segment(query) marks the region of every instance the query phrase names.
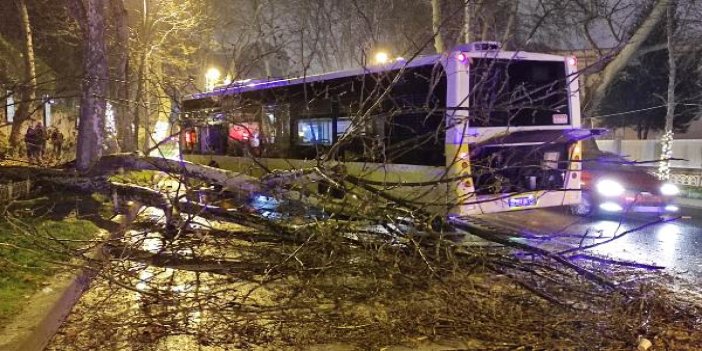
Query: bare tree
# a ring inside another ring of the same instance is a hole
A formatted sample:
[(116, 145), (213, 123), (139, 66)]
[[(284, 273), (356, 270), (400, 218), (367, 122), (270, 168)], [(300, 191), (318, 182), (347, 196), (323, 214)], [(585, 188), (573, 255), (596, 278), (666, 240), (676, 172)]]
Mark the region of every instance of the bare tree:
[(26, 3), (25, 0), (15, 0), (16, 5), (21, 19), (21, 30), (24, 40), (24, 50), (23, 54), (24, 60), (24, 76), (20, 85), (20, 90), (17, 112), (13, 121), (11, 132), (9, 138), (10, 148), (16, 151), (19, 145), (22, 129), (25, 124), (35, 112), (37, 104), (36, 93), (37, 80), (36, 75), (34, 48), (32, 31)]
[(586, 82), (586, 87), (587, 97), (585, 107), (587, 111), (597, 111), (604, 96), (618, 75), (627, 64), (634, 56), (656, 25), (664, 16), (669, 5), (670, 0), (656, 0), (649, 14), (618, 53), (606, 65), (604, 69), (600, 72), (588, 75)]

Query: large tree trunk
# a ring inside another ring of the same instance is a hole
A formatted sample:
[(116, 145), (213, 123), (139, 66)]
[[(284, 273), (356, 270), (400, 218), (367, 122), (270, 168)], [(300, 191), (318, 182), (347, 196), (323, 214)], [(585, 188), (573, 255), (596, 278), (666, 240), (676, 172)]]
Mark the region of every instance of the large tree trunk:
[(519, 0), (512, 0), (510, 6), (509, 12), (509, 16), (503, 34), (501, 41), (504, 49), (507, 49), (513, 47), (513, 40), (515, 24), (518, 16), (519, 6)]
[(147, 78), (149, 73), (149, 45), (151, 38), (151, 24), (149, 21), (149, 8), (146, 1), (143, 4), (141, 30), (141, 44), (139, 61), (139, 67), (137, 75), (137, 89), (135, 99), (136, 102), (134, 112), (134, 140), (135, 148), (139, 149), (139, 129), (143, 124), (144, 130), (144, 144), (142, 145), (144, 153), (148, 152), (150, 143), (149, 120), (149, 91)]
[(33, 45), (33, 37), (26, 4), (25, 0), (14, 0), (17, 6), (20, 14), (21, 24), (21, 29), (24, 39), (25, 44), (24, 59), (24, 77), (23, 82), (20, 86), (19, 105), (12, 124), (9, 142), (12, 150), (16, 152), (21, 140), (21, 133), (27, 120), (29, 120), (35, 111), (36, 95), (36, 88), (37, 84), (35, 68), (35, 59)]
[(129, 56), (129, 39), (128, 14), (124, 4), (124, 0), (112, 0), (111, 2), (113, 15), (115, 20), (116, 34), (116, 45), (118, 49), (116, 54), (117, 60), (115, 70), (115, 90), (117, 101), (115, 112), (116, 112), (116, 118), (117, 138), (121, 151), (130, 152), (135, 151), (135, 146), (133, 136), (132, 119), (129, 107), (129, 72), (128, 68)]
[(104, 33), (105, 29), (104, 14), (104, 2), (100, 0), (85, 0), (85, 21), (83, 29), (85, 42), (84, 57), (84, 76), (81, 100), (80, 115), (76, 161), (77, 170), (86, 171), (101, 158), (104, 135), (104, 121), (106, 106), (106, 95), (108, 75)]
[(463, 37), (464, 43), (470, 43), (472, 40), (472, 27), (473, 7), (473, 1), (469, 0), (465, 2), (464, 7)]
[(641, 46), (664, 15), (670, 0), (657, 0), (648, 16), (635, 32), (624, 47), (604, 69), (603, 71), (589, 76), (586, 82), (586, 88), (587, 96), (585, 106), (586, 111), (590, 116), (597, 112), (602, 101), (609, 88), (619, 74), (625, 67)]
[(432, 10), (432, 25), (434, 36), (434, 45), (437, 53), (441, 54), (445, 51), (441, 29), (442, 25), (442, 19), (443, 21), (441, 10), (441, 0), (431, 0)]
[(139, 145), (139, 130), (141, 123), (141, 117), (143, 110), (142, 106), (145, 102), (143, 95), (145, 94), (143, 80), (144, 82), (145, 66), (146, 65), (145, 58), (145, 52), (140, 59), (139, 66), (136, 79), (137, 84), (135, 97), (135, 101), (133, 113), (133, 124), (134, 128), (133, 139), (133, 144), (135, 145), (135, 149), (138, 149)]

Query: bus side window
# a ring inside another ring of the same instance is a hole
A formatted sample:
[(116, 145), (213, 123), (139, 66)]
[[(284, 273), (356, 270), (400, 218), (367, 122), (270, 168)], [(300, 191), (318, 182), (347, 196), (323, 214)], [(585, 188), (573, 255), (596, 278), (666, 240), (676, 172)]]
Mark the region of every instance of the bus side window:
[(224, 154), (226, 149), (226, 140), (225, 127), (221, 123), (216, 125), (208, 125), (200, 128), (200, 152), (204, 154)]
[(199, 148), (197, 148), (198, 144), (198, 138), (197, 131), (193, 128), (186, 128), (183, 132), (183, 152), (192, 154), (197, 153)]
[(290, 113), (288, 104), (282, 104), (278, 105), (272, 105), (264, 106), (261, 115), (261, 134), (260, 141), (264, 156), (268, 157), (281, 158), (288, 157), (288, 150), (290, 146)]
[(308, 118), (306, 119), (299, 119), (297, 122), (297, 134), (296, 143), (300, 145), (331, 145), (332, 137), (332, 118)]

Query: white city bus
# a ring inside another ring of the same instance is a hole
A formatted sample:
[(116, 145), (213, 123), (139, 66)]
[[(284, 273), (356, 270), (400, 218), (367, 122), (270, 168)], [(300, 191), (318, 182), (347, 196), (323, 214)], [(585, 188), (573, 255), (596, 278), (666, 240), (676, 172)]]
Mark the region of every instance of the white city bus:
[[(496, 43), (483, 42), (459, 46), (447, 54), (422, 57), (358, 69), (290, 79), (259, 81), (241, 81), (187, 97), (183, 102), (181, 144), (185, 160), (206, 164), (214, 161), (221, 167), (259, 176), (271, 170), (312, 167), (322, 162), (341, 164), (355, 182), (333, 192), (339, 199), (360, 190), (359, 182), (405, 202), (445, 215), (458, 216), (577, 204), (580, 199), (580, 141), (591, 136), (589, 131), (580, 129), (579, 97), (575, 58), (537, 53), (502, 51)], [(318, 190), (328, 192), (328, 184), (318, 183)]]

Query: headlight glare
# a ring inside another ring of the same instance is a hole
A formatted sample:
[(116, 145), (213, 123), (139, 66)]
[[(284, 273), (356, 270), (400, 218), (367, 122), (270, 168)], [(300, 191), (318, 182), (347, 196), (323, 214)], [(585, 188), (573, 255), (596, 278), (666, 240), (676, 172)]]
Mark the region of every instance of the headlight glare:
[(674, 196), (679, 194), (680, 192), (679, 188), (675, 185), (670, 183), (667, 183), (662, 185), (660, 189), (661, 193), (662, 194), (666, 196)]
[(623, 186), (619, 182), (609, 179), (605, 179), (598, 182), (596, 186), (598, 193), (603, 196), (619, 196), (623, 194), (625, 190)]

